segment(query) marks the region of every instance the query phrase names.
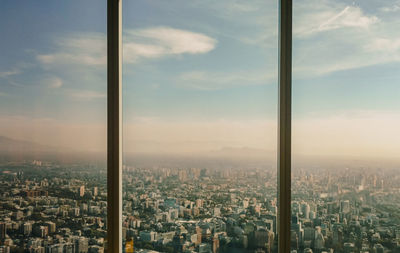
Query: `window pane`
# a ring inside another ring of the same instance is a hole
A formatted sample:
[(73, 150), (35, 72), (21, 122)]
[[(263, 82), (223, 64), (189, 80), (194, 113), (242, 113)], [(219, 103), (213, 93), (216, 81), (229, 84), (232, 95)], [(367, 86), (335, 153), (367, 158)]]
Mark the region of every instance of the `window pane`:
[(291, 247), (299, 252), (399, 252), (399, 186), (399, 134), (398, 136), (400, 106), (399, 99), (399, 46), (400, 31), (399, 6), (397, 1), (325, 1), (301, 0), (294, 3), (293, 94), (293, 141), (292, 210)]
[(255, 252), (271, 252), (275, 249), (276, 227), (276, 189), (277, 47), (277, 1), (135, 1), (124, 1), (123, 37), (124, 129), (123, 239), (125, 245), (134, 245), (135, 250), (150, 249), (161, 252)]
[(105, 166), (106, 148), (106, 1), (53, 1), (49, 0), (35, 1), (2, 1), (0, 11), (0, 176), (0, 252), (103, 252), (106, 233), (106, 170)]

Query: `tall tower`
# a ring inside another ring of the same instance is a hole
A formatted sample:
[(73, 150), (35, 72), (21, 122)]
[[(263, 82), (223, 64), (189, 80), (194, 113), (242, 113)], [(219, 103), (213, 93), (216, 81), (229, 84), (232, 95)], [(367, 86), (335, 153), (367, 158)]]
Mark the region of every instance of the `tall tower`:
[(81, 187), (80, 185), (79, 192), (79, 196), (82, 197), (84, 196), (85, 191), (85, 187), (83, 184)]

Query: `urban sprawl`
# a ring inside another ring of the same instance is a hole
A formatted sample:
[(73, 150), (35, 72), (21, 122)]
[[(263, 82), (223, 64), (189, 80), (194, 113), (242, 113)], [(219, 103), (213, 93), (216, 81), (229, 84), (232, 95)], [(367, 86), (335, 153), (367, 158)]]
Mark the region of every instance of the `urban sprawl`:
[[(276, 169), (151, 168), (123, 167), (123, 245), (129, 248), (127, 252), (236, 252), (277, 252), (277, 180)], [(0, 253), (19, 252), (42, 253), (97, 253), (106, 251), (107, 217), (106, 169), (86, 164), (61, 164), (36, 160), (25, 162), (0, 164)], [(293, 252), (318, 252), (373, 253), (400, 252), (400, 174), (397, 170), (369, 169), (296, 169), (292, 173), (292, 215), (290, 244)]]

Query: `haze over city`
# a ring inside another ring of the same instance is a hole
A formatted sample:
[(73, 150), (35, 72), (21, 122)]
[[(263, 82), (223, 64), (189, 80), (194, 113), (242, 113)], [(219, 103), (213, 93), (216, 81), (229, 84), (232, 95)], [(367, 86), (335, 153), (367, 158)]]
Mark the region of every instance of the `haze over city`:
[[(96, 0), (2, 1), (0, 9), (0, 193), (0, 253), (99, 253), (119, 251), (123, 253), (272, 253), (283, 252), (300, 253), (400, 253), (400, 100), (400, 0), (279, 0), (289, 6), (293, 3), (293, 48), (284, 43), (283, 52), (292, 51), (292, 156), (281, 150), (278, 166), (278, 62), (278, 44), (278, 1), (264, 0), (123, 0), (122, 39), (123, 151), (119, 151), (117, 137), (107, 146), (107, 41), (119, 38), (113, 33), (107, 38), (107, 11), (118, 21), (117, 1)], [(282, 20), (291, 18), (283, 6)], [(117, 90), (117, 83), (112, 77), (110, 83)], [(117, 116), (116, 110), (110, 110), (112, 116)]]
[[(229, 148), (245, 148), (276, 152), (277, 84), (277, 3), (273, 1), (236, 2), (220, 1), (216, 4), (194, 1), (182, 5), (178, 0), (166, 3), (126, 1), (124, 9), (124, 84), (124, 148), (127, 153), (200, 153)], [(293, 92), (293, 150), (294, 154), (325, 156), (385, 157), (393, 160), (399, 158), (400, 138), (396, 133), (400, 126), (399, 87), (399, 76), (394, 70), (399, 67), (399, 38), (397, 1), (385, 1), (384, 7), (373, 1), (318, 1), (309, 0), (296, 2), (294, 7)], [(106, 118), (105, 2), (86, 1), (78, 11), (71, 3), (4, 3), (1, 12), (1, 30), (7, 35), (1, 40), (2, 54), (0, 62), (0, 134), (5, 137), (78, 151), (105, 152), (106, 138)]]

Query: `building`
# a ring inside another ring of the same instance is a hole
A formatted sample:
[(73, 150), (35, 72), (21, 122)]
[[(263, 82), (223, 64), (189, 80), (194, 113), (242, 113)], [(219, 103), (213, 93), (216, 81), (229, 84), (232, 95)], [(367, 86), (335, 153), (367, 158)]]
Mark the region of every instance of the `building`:
[(98, 187), (94, 187), (93, 190), (93, 196), (97, 196), (98, 194)]
[(152, 231), (141, 231), (140, 233), (140, 237), (142, 241), (146, 241), (151, 242), (156, 240), (156, 237), (157, 233)]
[(33, 230), (34, 234), (39, 237), (43, 238), (47, 236), (48, 234), (48, 228), (47, 226), (37, 225), (33, 228)]
[(83, 184), (81, 187), (80, 185), (79, 192), (79, 196), (82, 197), (84, 196), (85, 192), (85, 187)]
[(349, 213), (350, 211), (350, 204), (349, 200), (343, 200), (345, 201), (340, 201), (340, 212), (343, 213)]
[(26, 190), (22, 192), (22, 196), (25, 197), (35, 197), (46, 196), (46, 197), (48, 196), (48, 192), (47, 191), (39, 190)]
[(3, 241), (5, 239), (6, 235), (6, 224), (4, 222), (0, 222), (0, 241)]
[(78, 253), (87, 253), (88, 251), (88, 239), (84, 237), (80, 237), (75, 240), (75, 252)]
[(90, 247), (88, 252), (91, 253), (104, 253), (104, 248), (97, 245), (94, 245), (90, 246)]
[(4, 246), (0, 246), (0, 253), (10, 253), (10, 247), (8, 246), (2, 245)]
[(24, 223), (22, 229), (23, 229), (23, 233), (25, 236), (29, 236), (32, 232), (32, 224), (33, 223), (28, 222)]
[(307, 203), (303, 203), (301, 206), (301, 208), (302, 214), (305, 219), (309, 219), (310, 217), (310, 205)]
[(49, 221), (47, 222), (46, 223), (47, 227), (48, 225), (48, 232), (51, 233), (55, 233), (56, 231), (56, 224), (54, 222)]

